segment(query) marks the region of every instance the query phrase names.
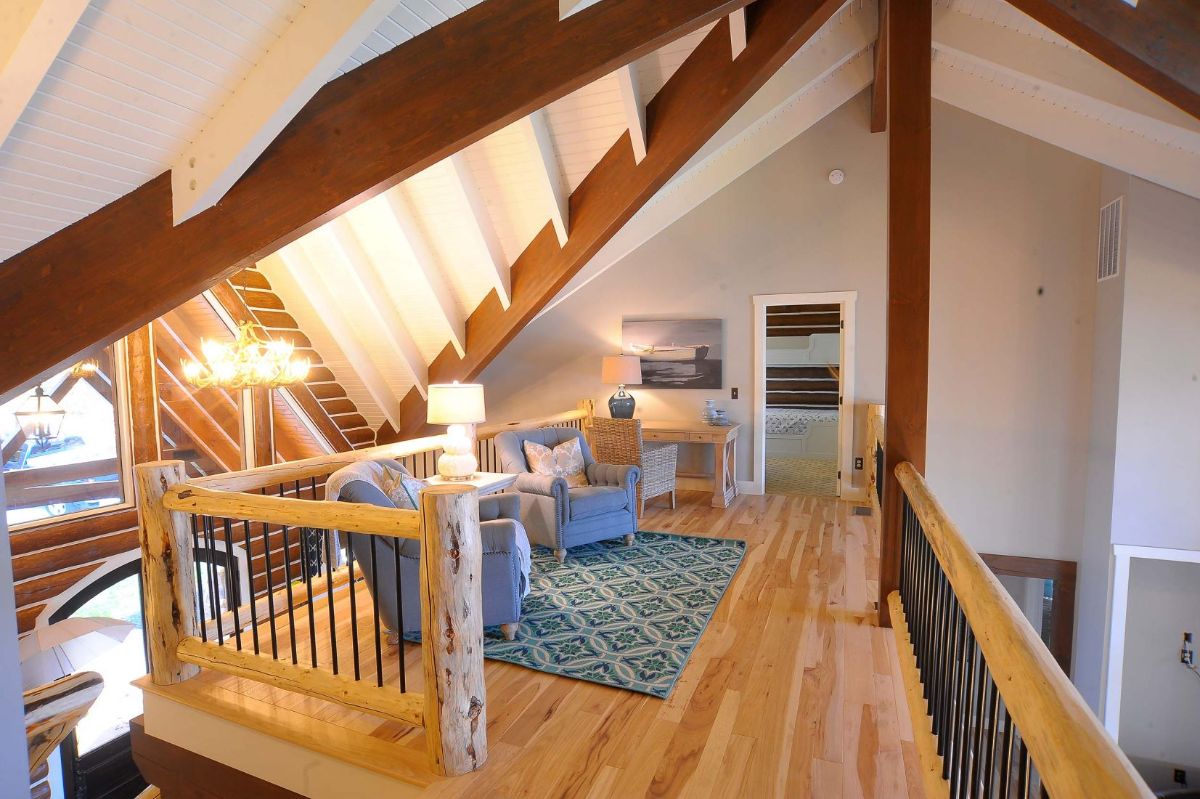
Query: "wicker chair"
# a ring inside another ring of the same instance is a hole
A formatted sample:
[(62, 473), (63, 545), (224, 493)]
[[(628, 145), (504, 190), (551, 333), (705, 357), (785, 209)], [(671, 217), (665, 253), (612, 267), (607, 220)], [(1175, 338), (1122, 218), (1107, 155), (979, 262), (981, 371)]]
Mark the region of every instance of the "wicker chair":
[(670, 494), (671, 509), (676, 508), (676, 469), (678, 450), (677, 444), (668, 444), (647, 448), (644, 444), (640, 420), (596, 417), (592, 420), (591, 442), (595, 457), (601, 462), (622, 465), (638, 465), (643, 472), (637, 488), (638, 517), (643, 516), (646, 501), (662, 494)]

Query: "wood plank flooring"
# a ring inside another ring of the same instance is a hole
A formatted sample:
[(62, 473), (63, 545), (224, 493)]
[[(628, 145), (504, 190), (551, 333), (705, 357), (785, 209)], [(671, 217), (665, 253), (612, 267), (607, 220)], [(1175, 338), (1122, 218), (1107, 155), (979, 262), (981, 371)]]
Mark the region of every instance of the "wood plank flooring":
[[(648, 508), (642, 529), (743, 539), (749, 544), (746, 558), (668, 700), (536, 672), (506, 663), (486, 661), (489, 760), (483, 769), (465, 777), (432, 781), (426, 792), (435, 797), (798, 797), (865, 799), (923, 796), (920, 770), (891, 630), (877, 628), (878, 535), (875, 518), (854, 516), (850, 505), (825, 497), (739, 496), (728, 509), (711, 508), (708, 493), (682, 492), (678, 509)], [(277, 718), (288, 717), (337, 726), (345, 734), (370, 737), (374, 754), (386, 741), (408, 768), (422, 762), (425, 739), (420, 731), (248, 681), (207, 672), (187, 685), (215, 696), (237, 693), (240, 713), (259, 703)], [(410, 690), (420, 690), (419, 651), (406, 646)], [(395, 648), (385, 655), (385, 675), (397, 668)]]

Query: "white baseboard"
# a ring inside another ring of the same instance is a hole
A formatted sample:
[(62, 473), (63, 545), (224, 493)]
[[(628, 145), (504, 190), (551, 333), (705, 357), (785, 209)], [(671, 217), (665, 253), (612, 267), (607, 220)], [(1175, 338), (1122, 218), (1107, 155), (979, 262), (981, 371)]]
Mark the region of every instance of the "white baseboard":
[(737, 483), (739, 493), (750, 495), (760, 495), (764, 492), (759, 491), (754, 480), (745, 481), (739, 480)]

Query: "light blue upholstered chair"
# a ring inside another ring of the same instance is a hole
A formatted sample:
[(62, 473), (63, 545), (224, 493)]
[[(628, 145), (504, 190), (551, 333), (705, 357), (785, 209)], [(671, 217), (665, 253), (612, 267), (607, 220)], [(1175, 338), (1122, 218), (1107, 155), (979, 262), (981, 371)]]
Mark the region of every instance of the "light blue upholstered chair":
[[(503, 471), (520, 475), (511, 489), (521, 495), (521, 516), (530, 542), (551, 548), (560, 563), (565, 559), (567, 548), (622, 536), (632, 546), (637, 528), (636, 486), (641, 472), (637, 466), (596, 463), (581, 430), (551, 427), (521, 431), (505, 431), (495, 437), (496, 450)], [(588, 486), (568, 487), (565, 478), (540, 475), (530, 472), (523, 448), (524, 441), (532, 441), (552, 449), (572, 438), (578, 438), (584, 461)]]
[[(520, 520), (520, 504), (517, 495), (496, 495), (479, 498), (479, 514), (483, 553), (482, 580), (482, 613), (484, 626), (500, 625), (506, 639), (514, 640), (521, 613), (521, 601), (526, 588), (517, 551), (526, 534)], [(400, 627), (396, 586), (395, 551), (392, 538), (363, 534), (352, 534), (352, 540), (356, 574), (362, 574), (373, 597), (378, 596), (380, 614), (389, 631), (415, 632), (421, 629), (420, 572), (419, 563), (421, 543), (414, 539), (403, 539), (399, 549), (403, 627)], [(352, 480), (342, 488), (339, 501), (356, 502), (391, 508), (397, 507), (377, 486), (364, 480)], [(378, 557), (375, 575), (378, 585), (372, 575), (373, 548)], [(348, 537), (342, 533), (343, 546)]]

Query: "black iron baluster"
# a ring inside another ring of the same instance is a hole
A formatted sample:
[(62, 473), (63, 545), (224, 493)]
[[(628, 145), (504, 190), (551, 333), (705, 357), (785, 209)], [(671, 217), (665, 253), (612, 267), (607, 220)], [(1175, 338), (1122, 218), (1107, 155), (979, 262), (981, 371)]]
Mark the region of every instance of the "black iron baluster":
[(951, 796), (956, 798), (962, 795), (965, 762), (964, 745), (968, 736), (970, 720), (970, 698), (973, 694), (972, 688), (975, 669), (974, 633), (966, 623), (966, 637), (961, 651), (962, 667), (956, 690), (957, 694), (956, 698), (957, 712), (952, 733), (953, 738)]
[(292, 593), (291, 556), (289, 541), (289, 529), (288, 525), (282, 525), (281, 529), (283, 548), (283, 562), (286, 585), (286, 595), (291, 655), (293, 666), (298, 664), (296, 637), (294, 599)]
[(1030, 791), (1030, 756), (1023, 736), (1021, 736), (1019, 748), (1018, 765), (1018, 775), (1017, 794), (1019, 799), (1029, 799)]
[(347, 547), (350, 607), (351, 619), (351, 638), (355, 681), (361, 679), (356, 597), (355, 574), (354, 566), (355, 558), (352, 533), (347, 532)]
[[(334, 593), (334, 570), (333, 531), (327, 529), (322, 531), (322, 543), (326, 567), (326, 591), (329, 621), (329, 635), (333, 675), (337, 675), (339, 671), (336, 625), (336, 617)], [(315, 477), (314, 479), (314, 498), (315, 496)]]
[(266, 587), (272, 650), (272, 659), (278, 659), (278, 652), (277, 629), (273, 581), (273, 568), (270, 555), (271, 549), (269, 537), (270, 533), (268, 523), (262, 522), (265, 567), (267, 583)]
[(243, 521), (243, 534), (245, 548), (247, 555), (247, 582), (250, 594), (249, 599), (252, 627), (252, 637), (255, 654), (261, 654), (259, 636), (256, 603), (256, 597), (254, 589), (254, 582), (253, 557), (251, 545), (250, 525), (249, 521)]
[(371, 575), (371, 590), (373, 610), (375, 637), (375, 648), (377, 679), (377, 685), (381, 688), (383, 684), (382, 639), (381, 624), (379, 610), (379, 600), (380, 588), (377, 565), (378, 558), (377, 547), (377, 536), (370, 534), (371, 561), (370, 565)]
[(943, 777), (948, 780), (952, 780), (952, 766), (958, 715), (960, 708), (958, 700), (960, 683), (962, 677), (963, 665), (960, 654), (965, 645), (965, 620), (956, 604), (955, 609), (955, 630), (954, 643), (950, 653), (951, 662), (949, 671), (950, 677), (947, 687), (945, 730), (945, 751), (943, 755)]
[(1001, 746), (1001, 757), (999, 777), (999, 796), (1006, 799), (1010, 796), (1011, 778), (1011, 768), (1013, 756), (1013, 739), (1014, 735), (1013, 720), (1006, 705), (1003, 710), (1004, 730)]
[(987, 714), (987, 724), (986, 749), (983, 770), (983, 799), (992, 799), (996, 764), (995, 760), (997, 743), (996, 739), (999, 707), (999, 689), (989, 675), (989, 694)]
[(312, 667), (316, 668), (318, 664), (315, 619), (315, 598), (313, 594), (311, 563), (312, 552), (308, 542), (309, 528), (300, 527), (301, 556), (303, 560), (304, 579), (307, 593), (307, 606), (309, 627), (308, 632), (310, 643), (310, 658)]
[(216, 568), (214, 555), (215, 551), (214, 540), (214, 519), (210, 516), (206, 516), (204, 524), (207, 562), (208, 566), (207, 570), (209, 579), (208, 590), (213, 617), (216, 621), (217, 634), (216, 643), (224, 644), (225, 639), (217, 589)]
[(236, 644), (236, 650), (242, 651), (242, 633), (239, 608), (240, 602), (240, 587), (237, 582), (233, 566), (235, 559), (233, 555), (232, 521), (227, 517), (224, 521), (225, 542), (225, 560), (226, 586), (228, 602), (232, 610)]
[(193, 558), (196, 575), (196, 603), (199, 610), (199, 622), (203, 641), (207, 643), (207, 627), (204, 608), (204, 597), (202, 571), (200, 556), (201, 549), (199, 531), (200, 522), (197, 514), (191, 514), (191, 524), (193, 540)]
[(985, 694), (992, 686), (990, 672), (980, 649), (979, 662), (979, 678), (977, 682), (976, 697), (973, 704), (974, 710), (973, 716), (975, 721), (974, 736), (969, 774), (970, 795), (973, 799), (979, 795), (978, 782), (982, 767), (984, 739), (984, 712)]
[(400, 547), (400, 538), (392, 538), (395, 575), (395, 589), (397, 606), (398, 628), (395, 632), (397, 636), (399, 671), (399, 682), (401, 692), (406, 692), (406, 686), (404, 632), (404, 610), (402, 589)]

